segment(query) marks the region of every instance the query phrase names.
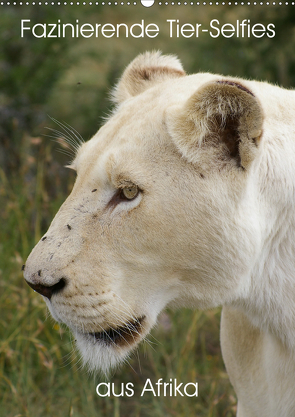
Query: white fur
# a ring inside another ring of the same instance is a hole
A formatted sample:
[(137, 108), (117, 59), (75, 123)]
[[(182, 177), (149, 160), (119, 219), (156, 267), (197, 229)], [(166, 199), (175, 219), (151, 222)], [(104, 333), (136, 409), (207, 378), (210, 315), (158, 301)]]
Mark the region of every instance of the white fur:
[[(101, 369), (105, 372), (127, 358), (132, 349), (148, 334), (162, 309), (171, 304), (208, 308), (223, 305), (221, 337), (223, 354), (230, 378), (238, 395), (238, 417), (290, 417), (295, 415), (295, 278), (294, 209), (295, 187), (295, 93), (268, 84), (208, 74), (185, 75), (177, 59), (163, 57), (157, 53), (141, 56), (128, 66), (114, 93), (114, 100), (119, 104), (116, 112), (90, 141), (82, 145), (73, 164), (78, 174), (73, 190), (53, 221), (44, 240), (37, 244), (26, 263), (25, 278), (32, 284), (55, 285), (63, 276), (67, 285), (47, 302), (54, 317), (68, 325), (74, 333), (85, 362), (93, 369)], [(92, 340), (89, 334), (123, 326), (129, 321), (144, 317), (138, 333), (123, 346)], [(141, 192), (134, 200), (109, 204), (116, 192), (127, 184), (136, 184)]]

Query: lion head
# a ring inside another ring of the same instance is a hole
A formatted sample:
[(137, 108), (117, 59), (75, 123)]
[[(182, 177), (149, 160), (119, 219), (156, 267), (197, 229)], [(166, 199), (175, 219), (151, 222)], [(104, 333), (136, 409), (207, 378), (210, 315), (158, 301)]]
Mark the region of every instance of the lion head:
[(137, 57), (127, 68), (112, 95), (116, 106), (112, 115), (92, 139), (81, 145), (71, 166), (78, 174), (71, 193), (54, 218), (47, 232), (32, 251), (25, 265), (24, 276), (30, 286), (42, 295), (54, 319), (67, 325), (73, 333), (85, 362), (91, 368), (106, 371), (126, 358), (156, 323), (159, 313), (168, 305), (208, 308), (229, 303), (245, 296), (249, 290), (250, 271), (259, 248), (260, 238), (258, 223), (253, 217), (256, 201), (252, 185), (260, 149), (263, 119), (261, 105), (250, 89), (251, 83), (216, 75), (206, 74), (186, 75), (178, 59), (158, 53), (147, 53)]

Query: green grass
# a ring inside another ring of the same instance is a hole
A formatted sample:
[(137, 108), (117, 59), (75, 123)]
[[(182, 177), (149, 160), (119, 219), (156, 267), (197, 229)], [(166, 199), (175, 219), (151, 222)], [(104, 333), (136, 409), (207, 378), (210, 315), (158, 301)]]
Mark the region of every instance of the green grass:
[[(236, 401), (222, 362), (219, 344), (219, 330), (220, 310), (204, 312), (185, 310), (164, 312), (149, 338), (130, 359), (128, 364), (124, 365), (110, 377), (118, 392), (122, 383), (132, 382), (135, 388), (134, 396), (102, 398), (96, 394), (96, 384), (107, 380), (99, 375), (91, 376), (81, 366), (81, 361), (73, 348), (72, 337), (66, 328), (62, 328), (49, 317), (41, 297), (32, 291), (23, 280), (21, 267), (34, 244), (46, 230), (51, 220), (70, 188), (73, 181), (71, 174), (66, 174), (55, 160), (56, 154), (47, 141), (24, 138), (21, 147), (23, 158), (18, 176), (8, 175), (0, 170), (0, 210), (1, 214), (0, 247), (0, 300), (1, 306), (0, 331), (0, 417), (81, 417), (104, 416), (125, 417), (148, 416), (159, 417), (166, 416), (231, 417), (235, 415)], [(199, 397), (155, 397), (150, 393), (139, 396), (147, 378), (155, 382), (160, 378), (168, 382), (170, 378), (175, 378), (180, 382), (199, 382)]]

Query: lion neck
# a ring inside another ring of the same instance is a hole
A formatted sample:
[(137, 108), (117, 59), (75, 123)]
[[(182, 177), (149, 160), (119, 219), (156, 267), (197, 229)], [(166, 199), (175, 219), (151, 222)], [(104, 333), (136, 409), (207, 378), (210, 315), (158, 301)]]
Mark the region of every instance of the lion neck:
[(260, 179), (259, 192), (261, 196), (261, 211), (260, 216), (263, 230), (262, 237), (261, 250), (251, 274), (250, 287), (247, 296), (235, 303), (237, 307), (241, 307), (253, 323), (262, 330), (278, 337), (284, 345), (295, 352), (295, 241), (294, 237), (295, 229), (295, 212), (294, 208), (295, 198), (295, 165), (291, 159), (295, 152), (295, 144), (290, 135), (282, 134), (279, 139), (268, 140), (264, 145), (264, 153), (265, 157), (261, 160), (257, 174)]

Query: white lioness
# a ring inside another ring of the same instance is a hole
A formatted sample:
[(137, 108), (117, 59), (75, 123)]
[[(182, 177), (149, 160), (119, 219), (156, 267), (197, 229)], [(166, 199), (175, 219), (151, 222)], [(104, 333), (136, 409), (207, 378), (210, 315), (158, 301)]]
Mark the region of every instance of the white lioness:
[(93, 369), (99, 368), (105, 371), (123, 360), (148, 333), (155, 323), (159, 314), (167, 305), (188, 306), (204, 309), (223, 305), (221, 333), (222, 350), (228, 372), (238, 396), (238, 417), (295, 417), (295, 142), (295, 93), (264, 83), (202, 73), (186, 76), (179, 61), (174, 57), (150, 52), (137, 57), (126, 69), (113, 94), (117, 106), (112, 116), (91, 140), (80, 147), (71, 167), (77, 171), (77, 179), (72, 192), (60, 209), (47, 232), (31, 253), (25, 266), (25, 277), (30, 286), (43, 295), (53, 317), (69, 326), (74, 334), (85, 362)]

